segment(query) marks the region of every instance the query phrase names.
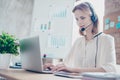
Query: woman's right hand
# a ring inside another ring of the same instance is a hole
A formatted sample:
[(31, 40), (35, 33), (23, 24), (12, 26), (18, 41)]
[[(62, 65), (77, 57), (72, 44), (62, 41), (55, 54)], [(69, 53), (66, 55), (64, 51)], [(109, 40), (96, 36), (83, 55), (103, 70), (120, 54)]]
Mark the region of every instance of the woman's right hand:
[(51, 69), (55, 66), (51, 63), (45, 63), (43, 66), (44, 70), (46, 69), (53, 70)]

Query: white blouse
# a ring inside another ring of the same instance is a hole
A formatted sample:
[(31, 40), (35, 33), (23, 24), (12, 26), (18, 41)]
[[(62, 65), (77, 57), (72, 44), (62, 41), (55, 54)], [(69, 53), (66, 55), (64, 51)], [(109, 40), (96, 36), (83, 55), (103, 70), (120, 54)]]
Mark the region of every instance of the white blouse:
[(114, 67), (114, 66), (116, 63), (116, 56), (115, 51), (114, 38), (111, 36), (103, 33), (101, 34), (97, 37), (96, 37), (93, 39), (87, 42), (86, 43), (85, 37), (81, 37), (76, 40), (67, 57), (65, 58), (64, 62), (66, 66), (71, 67), (89, 68), (102, 67), (105, 71), (110, 72), (114, 72), (116, 71)]

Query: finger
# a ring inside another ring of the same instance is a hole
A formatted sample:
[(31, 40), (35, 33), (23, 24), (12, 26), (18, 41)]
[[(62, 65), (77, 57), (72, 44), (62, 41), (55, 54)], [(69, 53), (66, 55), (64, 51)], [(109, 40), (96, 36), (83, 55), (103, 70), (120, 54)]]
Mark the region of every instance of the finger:
[(52, 71), (55, 72), (60, 70), (58, 69), (60, 69), (65, 66), (56, 66), (54, 67), (53, 67)]
[(62, 67), (65, 67), (65, 65), (57, 65), (56, 68), (58, 69)]
[(63, 64), (59, 64), (55, 66), (54, 66), (52, 70), (54, 72), (59, 71), (57, 70), (63, 67), (65, 67), (65, 65)]
[(57, 67), (55, 65), (53, 68), (52, 66), (52, 70), (54, 73), (57, 69)]
[(65, 66), (63, 67), (61, 67), (56, 70), (58, 71), (66, 71), (67, 70)]
[(47, 64), (45, 64), (44, 67), (45, 69), (50, 66)]
[(44, 66), (43, 64), (43, 68), (46, 69), (47, 67), (46, 63)]
[(44, 69), (45, 69), (49, 68), (47, 67), (52, 68), (53, 66), (55, 66), (50, 63), (47, 63), (43, 65)]

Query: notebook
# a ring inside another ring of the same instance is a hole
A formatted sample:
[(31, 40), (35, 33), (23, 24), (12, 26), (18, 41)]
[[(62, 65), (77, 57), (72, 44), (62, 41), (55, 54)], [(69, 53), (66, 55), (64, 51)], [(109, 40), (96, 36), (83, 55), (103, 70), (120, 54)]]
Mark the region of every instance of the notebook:
[(40, 36), (35, 36), (31, 37), (28, 37), (21, 40), (20, 41), (20, 45), (21, 59), (22, 68), (26, 70), (35, 72), (48, 73), (52, 73), (52, 71), (48, 70), (49, 69), (45, 70), (43, 68), (43, 63), (41, 54), (40, 45)]

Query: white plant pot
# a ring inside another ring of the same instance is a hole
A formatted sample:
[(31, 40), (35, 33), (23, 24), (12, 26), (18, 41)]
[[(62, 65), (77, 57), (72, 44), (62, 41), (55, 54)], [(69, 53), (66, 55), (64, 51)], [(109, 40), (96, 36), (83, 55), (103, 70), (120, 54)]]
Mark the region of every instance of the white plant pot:
[(0, 54), (0, 69), (8, 69), (9, 67), (10, 62), (11, 54)]

